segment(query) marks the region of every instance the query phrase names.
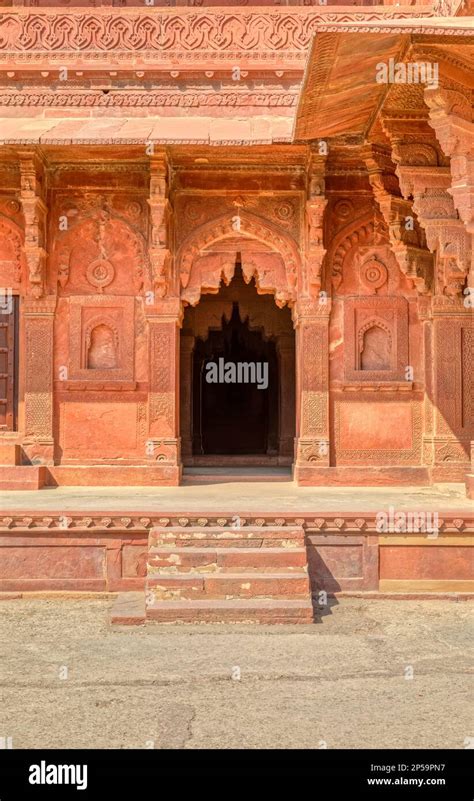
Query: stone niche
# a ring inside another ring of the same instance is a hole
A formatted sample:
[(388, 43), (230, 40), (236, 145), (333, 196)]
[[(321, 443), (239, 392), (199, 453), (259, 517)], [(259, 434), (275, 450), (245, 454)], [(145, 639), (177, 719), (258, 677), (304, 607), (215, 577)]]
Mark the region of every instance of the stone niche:
[(89, 385), (122, 382), (133, 383), (125, 388), (133, 389), (134, 371), (134, 311), (135, 301), (133, 297), (110, 296), (75, 296), (70, 298), (69, 356), (68, 382), (85, 382)]
[(400, 382), (406, 380), (406, 369), (408, 365), (408, 303), (403, 297), (378, 297), (346, 298), (344, 302), (344, 382)]

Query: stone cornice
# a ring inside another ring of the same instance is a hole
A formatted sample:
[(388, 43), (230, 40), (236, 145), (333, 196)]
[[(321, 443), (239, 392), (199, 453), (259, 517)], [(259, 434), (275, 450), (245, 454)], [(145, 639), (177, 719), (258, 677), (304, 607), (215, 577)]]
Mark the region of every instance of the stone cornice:
[[(30, 536), (34, 538), (42, 534), (64, 537), (85, 536), (119, 536), (125, 534), (132, 536), (146, 536), (154, 526), (231, 526), (235, 513), (216, 512), (210, 513), (203, 512), (181, 513), (123, 511), (123, 512), (94, 511), (89, 514), (77, 511), (49, 512), (3, 510), (0, 516), (0, 536)], [(332, 512), (292, 514), (245, 513), (239, 514), (241, 526), (286, 526), (303, 525), (307, 531), (318, 531), (325, 534), (354, 536), (354, 534), (377, 535), (376, 512)], [(439, 509), (439, 534), (451, 536), (462, 534), (467, 535), (474, 532), (474, 519), (467, 509), (445, 512)], [(381, 507), (380, 511), (387, 511)]]

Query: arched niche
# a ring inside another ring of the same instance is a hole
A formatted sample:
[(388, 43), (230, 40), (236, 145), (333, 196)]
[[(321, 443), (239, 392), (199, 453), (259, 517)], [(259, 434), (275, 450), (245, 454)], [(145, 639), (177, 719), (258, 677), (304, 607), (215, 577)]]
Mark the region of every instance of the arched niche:
[(392, 341), (391, 334), (387, 327), (379, 321), (375, 320), (367, 323), (362, 327), (358, 334), (359, 348), (359, 369), (363, 371), (389, 371), (392, 366)]
[(94, 326), (90, 331), (87, 338), (87, 368), (99, 370), (108, 369), (114, 369), (119, 366), (118, 347), (118, 338), (116, 333), (111, 326), (101, 322)]

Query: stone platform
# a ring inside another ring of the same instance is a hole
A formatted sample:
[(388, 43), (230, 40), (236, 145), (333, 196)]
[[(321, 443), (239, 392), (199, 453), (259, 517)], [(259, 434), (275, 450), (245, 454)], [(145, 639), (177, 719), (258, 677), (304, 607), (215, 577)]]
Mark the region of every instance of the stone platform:
[[(465, 497), (463, 484), (447, 484), (426, 488), (301, 488), (289, 481), (210, 483), (206, 486), (189, 484), (173, 488), (62, 488), (43, 491), (4, 491), (0, 500), (0, 593), (56, 592), (103, 592), (144, 594), (149, 569), (154, 566), (148, 549), (152, 530), (171, 533), (178, 527), (184, 532), (198, 529), (212, 537), (216, 529), (228, 534), (240, 527), (243, 537), (258, 531), (264, 551), (275, 529), (302, 530), (311, 592), (315, 598), (322, 591), (334, 596), (340, 593), (429, 597), (455, 595), (462, 598), (474, 592), (472, 550), (474, 527), (474, 504)], [(236, 595), (237, 606), (249, 588), (236, 592), (234, 570), (229, 570), (224, 591), (217, 594), (210, 578), (199, 578), (202, 598), (185, 597), (188, 604), (215, 602), (217, 596)], [(278, 590), (281, 572), (276, 562), (271, 564), (275, 580), (268, 595), (273, 604), (288, 602), (287, 585), (282, 599)], [(381, 530), (380, 518), (385, 513), (388, 529)], [(190, 584), (180, 577), (181, 587), (194, 592)], [(167, 597), (169, 612), (177, 612), (169, 605), (179, 602)], [(256, 562), (248, 565), (254, 572), (262, 566)], [(414, 528), (414, 512), (422, 517)], [(296, 566), (286, 563), (283, 573)], [(398, 519), (399, 530), (394, 529), (393, 520)], [(217, 554), (213, 543), (208, 554)]]

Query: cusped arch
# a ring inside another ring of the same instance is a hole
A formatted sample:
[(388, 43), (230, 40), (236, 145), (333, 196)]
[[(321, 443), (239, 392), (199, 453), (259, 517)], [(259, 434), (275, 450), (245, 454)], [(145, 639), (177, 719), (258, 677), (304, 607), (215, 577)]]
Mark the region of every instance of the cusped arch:
[[(213, 248), (225, 240), (238, 238), (253, 240), (266, 246), (269, 251), (261, 256), (254, 253), (243, 267), (244, 277), (247, 282), (254, 276), (259, 294), (270, 293), (274, 295), (277, 305), (282, 306), (295, 300), (298, 275), (300, 271), (300, 255), (295, 241), (285, 232), (271, 223), (247, 212), (241, 211), (237, 214), (227, 214), (206, 223), (193, 231), (182, 244), (177, 255), (177, 264), (182, 299), (191, 305), (196, 305), (202, 292), (217, 292), (222, 279), (228, 284), (234, 275), (235, 265), (231, 259), (211, 257)], [(202, 265), (202, 258), (209, 255), (208, 264)]]

